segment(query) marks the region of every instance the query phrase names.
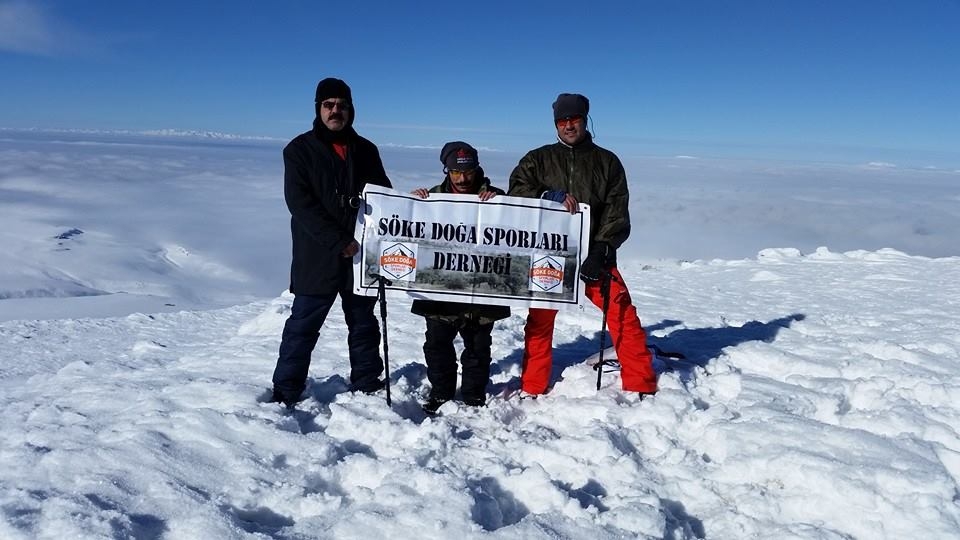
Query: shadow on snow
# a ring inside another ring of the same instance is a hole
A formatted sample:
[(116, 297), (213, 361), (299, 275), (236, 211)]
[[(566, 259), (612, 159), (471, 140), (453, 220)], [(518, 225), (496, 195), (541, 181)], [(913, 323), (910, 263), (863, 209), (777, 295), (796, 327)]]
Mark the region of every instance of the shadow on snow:
[[(677, 372), (682, 382), (687, 383), (694, 378), (695, 369), (706, 367), (710, 361), (719, 357), (725, 348), (752, 341), (773, 342), (780, 330), (790, 327), (793, 322), (805, 320), (805, 314), (795, 313), (766, 322), (750, 321), (741, 326), (727, 326), (712, 328), (678, 329), (662, 337), (651, 336), (653, 332), (683, 325), (681, 320), (665, 320), (646, 327), (648, 346), (661, 351), (655, 367), (659, 373)], [(599, 353), (601, 333), (597, 331), (590, 337), (580, 336), (573, 341), (555, 346), (553, 350), (553, 368), (550, 382), (551, 386), (562, 379), (563, 369), (582, 363), (587, 358)], [(502, 373), (521, 363), (524, 350), (520, 347), (492, 366), (491, 374)], [(515, 377), (509, 381), (489, 386), (489, 390), (495, 395), (509, 388), (519, 387), (519, 379)], [(612, 341), (608, 333), (604, 340), (606, 348), (612, 346)], [(677, 353), (684, 358), (672, 358), (668, 356)]]

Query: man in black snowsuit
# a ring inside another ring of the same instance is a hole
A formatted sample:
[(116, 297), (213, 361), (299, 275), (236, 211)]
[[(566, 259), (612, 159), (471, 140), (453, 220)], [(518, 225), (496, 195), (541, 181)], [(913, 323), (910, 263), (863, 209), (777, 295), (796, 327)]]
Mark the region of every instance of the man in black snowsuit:
[(291, 407), (300, 400), (305, 387), (312, 353), (327, 315), (339, 294), (347, 327), (351, 390), (372, 393), (382, 388), (383, 361), (379, 353), (380, 338), (379, 325), (374, 313), (376, 298), (352, 294), (352, 260), (360, 248), (353, 235), (362, 190), (367, 183), (390, 187), (377, 147), (354, 131), (355, 108), (349, 86), (343, 80), (328, 78), (319, 82), (316, 90), (313, 129), (294, 138), (284, 149), (284, 196), (291, 215), (292, 255), (290, 290), (295, 296), (291, 313), (284, 326), (277, 364), (273, 376), (273, 400)]
[[(426, 330), (423, 348), (431, 390), (428, 400), (423, 404), (424, 411), (433, 415), (445, 403), (453, 398), (456, 390), (457, 374), (456, 354), (453, 343), (458, 333), (463, 338), (464, 348), (460, 358), (462, 369), (461, 397), (465, 405), (477, 407), (485, 405), (491, 360), (491, 334), (495, 320), (510, 317), (510, 307), (425, 300), (414, 300), (411, 311), (426, 318)], [(483, 202), (505, 192), (492, 186), (479, 165), (477, 150), (465, 142), (455, 141), (444, 145), (440, 156), (446, 175), (442, 183), (430, 189), (420, 188), (412, 192), (425, 200), (432, 193), (475, 195)]]

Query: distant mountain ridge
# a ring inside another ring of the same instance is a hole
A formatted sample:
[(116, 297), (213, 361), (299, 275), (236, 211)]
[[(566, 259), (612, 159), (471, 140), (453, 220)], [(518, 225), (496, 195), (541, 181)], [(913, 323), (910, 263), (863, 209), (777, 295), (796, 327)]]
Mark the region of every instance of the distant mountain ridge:
[(264, 136), (241, 135), (205, 130), (160, 129), (150, 130), (127, 130), (123, 129), (113, 130), (70, 128), (16, 128), (0, 127), (0, 132), (17, 132), (63, 134), (106, 135), (147, 136), (201, 138), (215, 140), (244, 140), (267, 141), (281, 141), (286, 139)]

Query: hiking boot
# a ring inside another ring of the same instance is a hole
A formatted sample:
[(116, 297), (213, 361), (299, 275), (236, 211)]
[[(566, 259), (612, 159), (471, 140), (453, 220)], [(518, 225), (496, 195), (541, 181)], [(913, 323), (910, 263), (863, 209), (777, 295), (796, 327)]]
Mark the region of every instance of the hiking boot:
[(485, 397), (464, 397), (462, 401), (465, 405), (473, 407), (482, 407), (486, 405)]
[(354, 392), (361, 392), (367, 395), (373, 395), (377, 394), (385, 388), (385, 382), (379, 379), (363, 387), (353, 387), (352, 390)]
[(438, 409), (450, 400), (432, 397), (422, 404), (423, 411), (429, 415), (434, 415), (438, 414)]
[(534, 394), (521, 390), (519, 394), (519, 399), (522, 400), (536, 400), (539, 396), (539, 394)]
[(270, 403), (282, 403), (286, 408), (291, 410), (294, 409), (299, 400), (300, 399), (293, 399), (285, 397), (280, 392), (275, 389), (273, 389), (271, 397), (268, 401)]

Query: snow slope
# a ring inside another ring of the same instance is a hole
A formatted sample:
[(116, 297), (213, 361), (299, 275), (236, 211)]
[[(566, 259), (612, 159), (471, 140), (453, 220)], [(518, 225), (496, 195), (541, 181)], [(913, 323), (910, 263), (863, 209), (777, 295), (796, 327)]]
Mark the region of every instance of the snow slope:
[(496, 327), (494, 345), (495, 365), (489, 406), (479, 411), (446, 404), (439, 418), (426, 418), (417, 405), (427, 390), (421, 350), (423, 320), (409, 313), (409, 302), (397, 299), (389, 304), (393, 409), (381, 397), (347, 393), (343, 319), (334, 311), (314, 356), (308, 398), (294, 413), (264, 401), (290, 296), (218, 310), (51, 321), (13, 321), (0, 324), (0, 405), (3, 409), (0, 536), (7, 538), (624, 538), (960, 538), (960, 369), (960, 258), (928, 259), (892, 251), (834, 253), (823, 249), (807, 256), (785, 249), (762, 251), (756, 259), (643, 265), (623, 262), (624, 272), (654, 345), (686, 354), (686, 361), (661, 359), (661, 392), (644, 402), (619, 391), (617, 374), (606, 374), (599, 393), (586, 360), (598, 352), (600, 311), (564, 312), (558, 318), (553, 392), (533, 403), (515, 398), (522, 347), (523, 309)]
[[(525, 310), (496, 325), (489, 407), (477, 410), (446, 404), (439, 418), (426, 418), (417, 404), (428, 391), (422, 357), (423, 320), (409, 313), (409, 299), (391, 296), (389, 320), (393, 408), (379, 397), (347, 393), (343, 318), (335, 307), (315, 352), (307, 398), (294, 413), (266, 401), (282, 325), (293, 299), (282, 294), (289, 270), (288, 216), (282, 202), (280, 142), (164, 134), (0, 132), (0, 538), (213, 538), (601, 538), (710, 539), (960, 538), (960, 190), (960, 172), (883, 167), (623, 156), (631, 182), (632, 237), (619, 253), (620, 265), (654, 346), (686, 354), (686, 360), (659, 359), (661, 392), (644, 402), (619, 391), (617, 373), (605, 374), (599, 393), (589, 361), (598, 355), (600, 315), (596, 308), (561, 313), (556, 324), (554, 390), (535, 402), (516, 399)], [(399, 190), (434, 185), (440, 170), (436, 148), (413, 149), (382, 145), (384, 163)], [(484, 149), (480, 159), (494, 183), (501, 186), (520, 155)]]

